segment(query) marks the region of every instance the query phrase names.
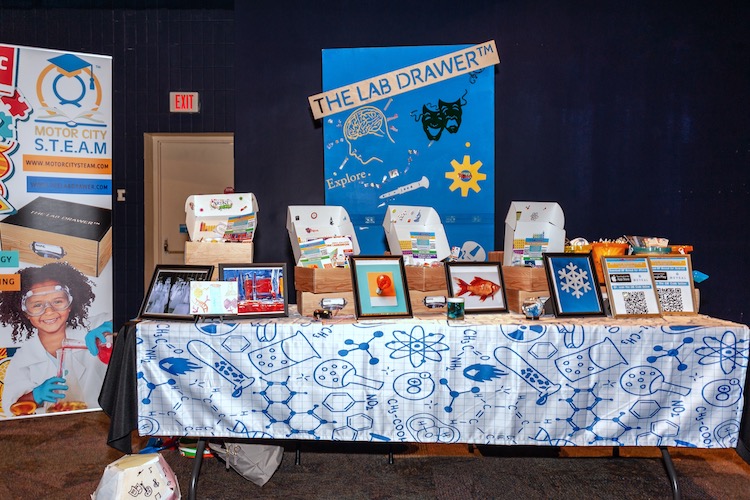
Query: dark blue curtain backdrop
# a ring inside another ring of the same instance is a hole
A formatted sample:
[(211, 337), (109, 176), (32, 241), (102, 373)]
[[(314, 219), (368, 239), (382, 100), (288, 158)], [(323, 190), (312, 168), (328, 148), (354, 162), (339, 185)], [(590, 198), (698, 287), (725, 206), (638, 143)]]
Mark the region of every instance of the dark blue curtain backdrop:
[(502, 63), (496, 67), (496, 249), (502, 249), (503, 221), (511, 200), (558, 201), (565, 212), (568, 237), (613, 238), (626, 234), (668, 237), (674, 243), (693, 244), (693, 266), (711, 277), (700, 285), (702, 313), (746, 323), (748, 311), (748, 234), (750, 159), (750, 89), (749, 7), (739, 2), (659, 2), (453, 1), (437, 0), (430, 2), (236, 2), (236, 187), (256, 193), (260, 206), (255, 261), (293, 261), (285, 223), (287, 205), (324, 204), (322, 128), (310, 116), (306, 97), (321, 91), (321, 52), (323, 48), (474, 43), (495, 39)]
[[(206, 7), (193, 0), (11, 0), (0, 2), (1, 42), (112, 55), (114, 72), (114, 187), (127, 189), (127, 202), (113, 202), (115, 317), (117, 324), (136, 315), (143, 295), (143, 132), (236, 132), (236, 188), (256, 193), (260, 208), (255, 261), (293, 263), (285, 222), (287, 205), (324, 204), (322, 127), (311, 119), (306, 97), (321, 91), (321, 52), (322, 48), (474, 43), (495, 39), (502, 62), (496, 69), (496, 249), (501, 249), (504, 216), (511, 200), (557, 201), (565, 209), (567, 235), (610, 239), (625, 234), (657, 235), (695, 246), (694, 266), (711, 277), (700, 286), (703, 313), (746, 323), (748, 310), (748, 178), (750, 174), (750, 9), (745, 2), (562, 2), (525, 0), (408, 2), (391, 0), (376, 2), (324, 1), (235, 2), (217, 1)], [(198, 115), (170, 115), (167, 98), (169, 90), (201, 91), (202, 109)]]

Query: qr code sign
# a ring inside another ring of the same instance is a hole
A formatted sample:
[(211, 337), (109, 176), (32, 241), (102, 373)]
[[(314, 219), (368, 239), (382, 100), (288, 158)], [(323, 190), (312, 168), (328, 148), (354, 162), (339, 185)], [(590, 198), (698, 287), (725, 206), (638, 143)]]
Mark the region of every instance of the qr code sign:
[(623, 295), (625, 306), (626, 314), (648, 314), (648, 307), (645, 294), (643, 291), (635, 291), (633, 292), (624, 292)]
[(657, 288), (660, 303), (664, 312), (682, 312), (684, 309), (681, 290), (678, 288)]

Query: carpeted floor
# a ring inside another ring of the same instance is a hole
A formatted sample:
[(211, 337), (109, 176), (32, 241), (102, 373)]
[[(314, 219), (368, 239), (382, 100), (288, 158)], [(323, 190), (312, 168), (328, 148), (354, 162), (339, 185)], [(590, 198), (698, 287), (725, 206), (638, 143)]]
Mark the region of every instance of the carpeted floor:
[[(387, 446), (344, 443), (301, 442), (301, 465), (295, 465), (294, 442), (286, 446), (282, 464), (271, 479), (261, 488), (244, 479), (215, 457), (204, 460), (197, 491), (199, 499), (234, 499), (248, 497), (275, 499), (466, 499), (504, 498), (670, 499), (672, 495), (659, 450), (655, 448), (621, 448), (619, 458), (612, 457), (612, 447), (560, 449), (559, 456), (556, 449), (539, 447), (499, 448), (469, 447), (465, 445), (401, 445), (395, 448), (395, 464), (388, 464)], [(102, 411), (22, 420), (0, 421), (0, 499), (88, 499), (97, 487), (105, 466), (123, 455), (105, 445), (109, 419)], [(750, 466), (733, 450), (703, 450), (670, 448), (683, 499), (750, 499)], [(187, 497), (193, 461), (172, 450), (162, 452), (180, 482), (183, 499)], [(137, 447), (146, 442), (144, 438), (135, 438)]]

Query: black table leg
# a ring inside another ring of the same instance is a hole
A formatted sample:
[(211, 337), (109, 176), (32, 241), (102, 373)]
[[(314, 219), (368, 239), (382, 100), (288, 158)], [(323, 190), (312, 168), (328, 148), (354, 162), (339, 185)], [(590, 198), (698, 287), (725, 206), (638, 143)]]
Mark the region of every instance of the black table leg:
[(188, 500), (195, 500), (196, 496), (197, 484), (201, 469), (206, 442), (205, 438), (199, 438), (196, 444), (196, 451), (195, 460), (192, 472), (191, 480), (188, 495)]
[(661, 451), (663, 460), (670, 482), (674, 500), (680, 500), (680, 495), (679, 486), (677, 480), (676, 470), (675, 468), (667, 447), (663, 446), (659, 446)]

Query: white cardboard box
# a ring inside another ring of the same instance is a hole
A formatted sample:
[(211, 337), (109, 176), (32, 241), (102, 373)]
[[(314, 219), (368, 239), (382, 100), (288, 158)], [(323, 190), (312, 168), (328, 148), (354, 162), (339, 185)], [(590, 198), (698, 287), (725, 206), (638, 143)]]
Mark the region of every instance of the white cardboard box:
[(428, 264), (441, 261), (450, 256), (450, 249), (444, 227), (436, 210), (431, 207), (409, 206), (394, 206), (387, 207), (383, 223), (390, 252), (394, 255), (403, 255), (406, 265), (415, 265)]
[(503, 265), (507, 266), (532, 264), (536, 266), (542, 266), (541, 252), (563, 252), (565, 243), (564, 214), (559, 204), (554, 202), (536, 202), (512, 201), (505, 220), (504, 258)]
[(358, 255), (360, 250), (354, 228), (348, 213), (344, 207), (340, 206), (314, 205), (289, 206), (287, 214), (287, 227), (293, 251), (295, 262), (299, 265), (302, 255), (300, 244), (314, 240), (341, 237), (348, 237), (351, 241), (353, 254)]
[(186, 221), (190, 241), (219, 242), (225, 241), (240, 242), (252, 242), (257, 224), (258, 205), (255, 196), (251, 193), (232, 193), (230, 194), (218, 194), (192, 195), (187, 198), (185, 203)]

